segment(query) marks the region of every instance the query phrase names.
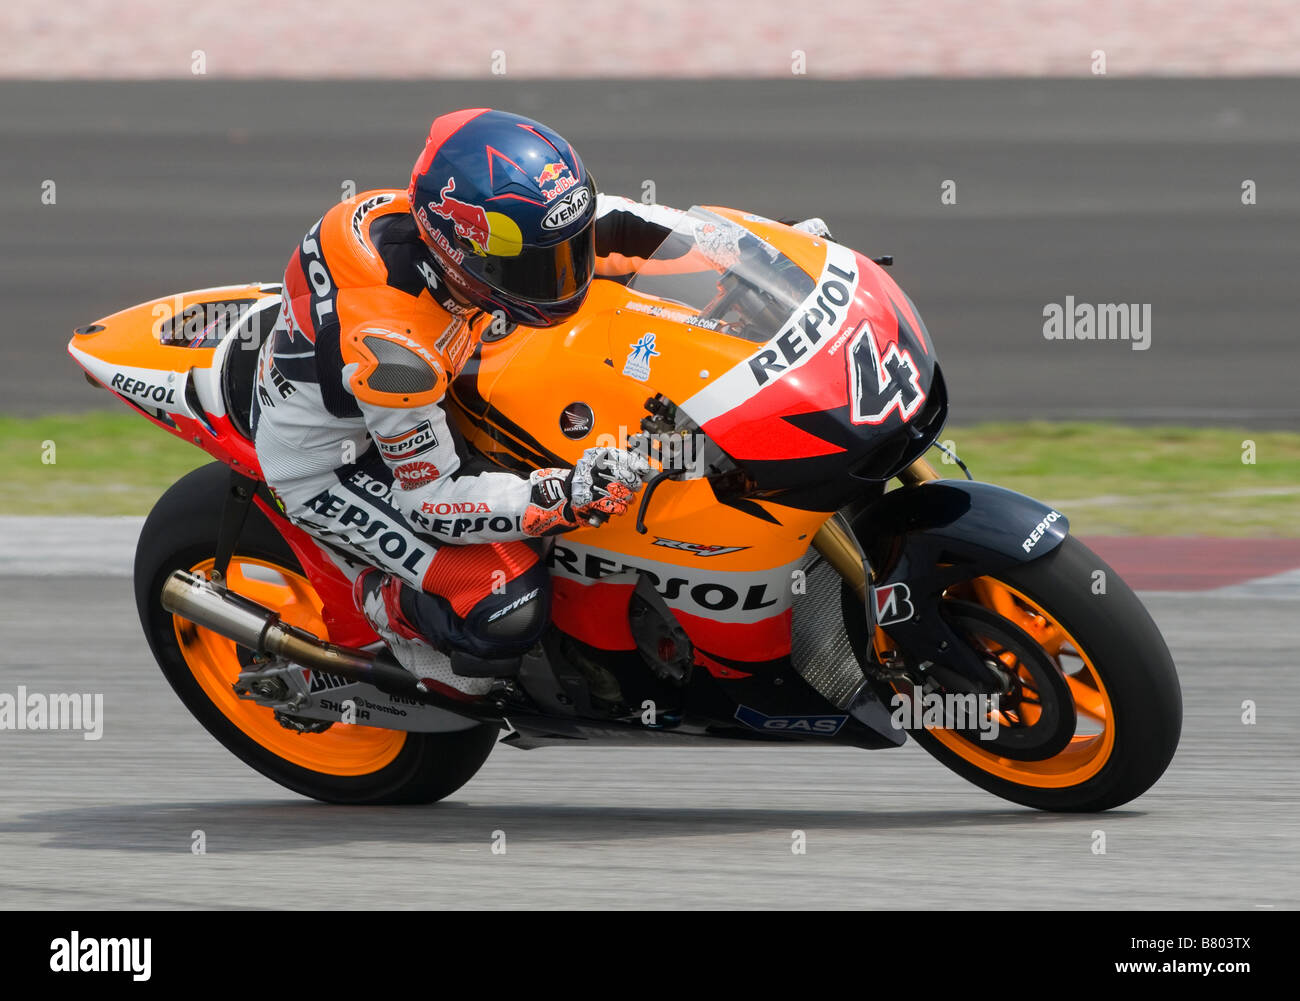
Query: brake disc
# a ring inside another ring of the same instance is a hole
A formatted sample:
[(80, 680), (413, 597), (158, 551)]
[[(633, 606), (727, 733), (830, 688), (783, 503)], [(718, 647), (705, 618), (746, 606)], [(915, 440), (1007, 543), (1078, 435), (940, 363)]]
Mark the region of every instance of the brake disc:
[[(1077, 722), (1073, 696), (1063, 673), (1047, 653), (1026, 633), (1013, 623), (984, 606), (959, 600), (945, 600), (941, 607), (945, 617), (953, 627), (988, 657), (991, 665), (1010, 682), (999, 698), (1000, 724), (995, 738), (977, 728), (951, 730), (992, 753), (1014, 760), (1043, 760), (1053, 757), (1066, 747), (1075, 733)], [(1038, 712), (1037, 719), (1026, 723), (1026, 709), (1030, 705)], [(997, 654), (1013, 657), (1013, 668)]]

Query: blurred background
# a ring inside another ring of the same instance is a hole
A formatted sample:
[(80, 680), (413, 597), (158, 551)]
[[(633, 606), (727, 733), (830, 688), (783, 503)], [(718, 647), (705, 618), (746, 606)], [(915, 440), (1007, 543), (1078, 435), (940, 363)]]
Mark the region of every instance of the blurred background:
[[(1284, 723), (1300, 700), (1289, 674), (1300, 585), (1300, 419), (1296, 276), (1300, 257), (1300, 18), (1293, 0), (1017, 0), (829, 3), (780, 0), (450, 3), (434, 0), (311, 2), (87, 0), (74, 5), (8, 0), (0, 11), (0, 507), (0, 597), (41, 622), (45, 595), (77, 594), (90, 604), (66, 642), (54, 655), (11, 634), (4, 644), (34, 670), (94, 670), (68, 651), (102, 646), (110, 664), (147, 662), (124, 580), (140, 518), (169, 482), (205, 458), (86, 384), (64, 350), (72, 329), (131, 304), (184, 289), (279, 278), (292, 247), (329, 206), (353, 190), (404, 185), (432, 118), (460, 106), (496, 106), (545, 121), (574, 143), (604, 190), (672, 205), (723, 204), (781, 218), (822, 216), (840, 241), (872, 255), (894, 254), (893, 276), (917, 304), (937, 345), (952, 397), (948, 439), (977, 475), (1056, 503), (1086, 539), (1146, 594), (1184, 673), (1190, 720), (1221, 729), (1188, 749), (1136, 812), (1128, 859), (1078, 883), (1059, 839), (1079, 833), (1055, 817), (1031, 826), (916, 754), (902, 759), (919, 779), (863, 819), (859, 759), (812, 751), (815, 775), (735, 762), (721, 799), (704, 763), (666, 751), (649, 767), (625, 752), (564, 760), (566, 780), (554, 786), (553, 762), (496, 754), (468, 794), (522, 804), (506, 819), (471, 807), (452, 814), (443, 852), (469, 852), (481, 823), (531, 823), (546, 843), (526, 883), (560, 904), (603, 900), (600, 879), (626, 879), (663, 904), (652, 875), (625, 872), (645, 860), (691, 874), (693, 900), (785, 906), (815, 902), (785, 891), (810, 878), (826, 903), (860, 904), (838, 877), (866, 835), (878, 853), (915, 862), (881, 878), (881, 901), (933, 906), (952, 899), (934, 867), (985, 895), (968, 905), (1039, 906), (961, 863), (980, 860), (961, 831), (1003, 829), (1058, 882), (1046, 904), (1246, 907), (1296, 902), (1263, 865), (1295, 829), (1294, 804), (1271, 799), (1296, 740)], [(88, 771), (81, 800), (35, 821), (0, 822), (0, 845), (36, 843), (51, 886), (70, 859), (87, 872), (115, 851), (107, 836), (78, 856), (79, 831), (104, 824), (139, 850), (130, 866), (158, 865), (161, 831), (190, 821), (148, 799), (192, 796), (195, 771), (217, 775), (208, 791), (232, 798), (241, 836), (293, 828), (309, 849), (343, 860), (366, 824), (296, 825), (296, 814), (256, 802), (277, 792), (192, 729), (175, 777), (131, 768), (133, 810), (99, 810)], [(1073, 300), (1150, 306), (1150, 345), (1045, 339), (1044, 308)], [(751, 881), (747, 868), (768, 837), (795, 813), (832, 848), (799, 873), (778, 867)], [(1232, 729), (1242, 691), (1222, 678), (1225, 664), (1280, 700), (1264, 726)], [(480, 901), (453, 865), (467, 864), (505, 902), (512, 891), (465, 854), (429, 863), (449, 880), (442, 900)], [(230, 886), (176, 869), (196, 902), (227, 903)], [(380, 826), (395, 851), (422, 844), (421, 824), (402, 818)], [(72, 888), (55, 899), (34, 888), (10, 898), (30, 906), (87, 901)], [(602, 859), (590, 873), (567, 855), (575, 838)], [(413, 906), (430, 903), (422, 888), (390, 884), (386, 892)], [(154, 899), (124, 882), (113, 899)], [(372, 870), (356, 901), (384, 884)], [(254, 876), (229, 885), (257, 894)], [(169, 708), (170, 692), (144, 693)]]
[[(595, 5), (510, 1), (481, 7), (435, 2), (204, 3), (104, 2), (67, 7), (17, 0), (0, 12), (0, 212), (0, 303), (0, 414), (27, 417), (112, 406), (77, 377), (63, 350), (70, 329), (136, 302), (184, 289), (279, 277), (293, 244), (331, 203), (353, 190), (403, 185), (432, 117), (462, 106), (500, 106), (548, 122), (576, 144), (604, 190), (672, 205), (725, 204), (779, 217), (823, 216), (839, 240), (869, 253), (895, 255), (894, 276), (918, 304), (940, 349), (952, 394), (951, 439), (979, 474), (1070, 502), (1135, 490), (1186, 490), (1199, 456), (1197, 475), (1267, 491), (1221, 519), (1222, 504), (1194, 505), (1179, 515), (1095, 505), (1073, 509), (1096, 532), (1295, 534), (1285, 473), (1272, 460), (1300, 458), (1279, 438), (1243, 471), (1240, 433), (1216, 439), (1211, 427), (1265, 433), (1297, 429), (1295, 269), (1300, 260), (1300, 196), (1293, 167), (1300, 158), (1300, 21), (1289, 2), (960, 2), (835, 4), (636, 2)], [(1073, 301), (1150, 305), (1151, 345), (1045, 340), (1044, 308)], [(958, 435), (975, 424), (1056, 421), (1048, 456), (1039, 453), (1047, 433)], [(1203, 428), (1196, 442), (1175, 437), (1147, 454), (1125, 428)], [(1119, 422), (1104, 438), (1067, 436), (1060, 422)], [(135, 481), (146, 496), (174, 472), (150, 462)], [(31, 503), (30, 486), (0, 496), (4, 511)], [(1145, 476), (1131, 477), (1133, 461), (1154, 463)]]

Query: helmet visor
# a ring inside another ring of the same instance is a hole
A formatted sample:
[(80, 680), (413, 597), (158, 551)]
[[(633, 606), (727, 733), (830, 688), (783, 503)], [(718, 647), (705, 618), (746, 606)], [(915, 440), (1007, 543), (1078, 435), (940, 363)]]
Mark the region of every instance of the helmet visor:
[(580, 294), (589, 284), (594, 274), (595, 259), (594, 220), (568, 240), (549, 246), (526, 246), (515, 256), (481, 256), (467, 254), (462, 266), (469, 272), (496, 290), (510, 296), (536, 303), (562, 302)]

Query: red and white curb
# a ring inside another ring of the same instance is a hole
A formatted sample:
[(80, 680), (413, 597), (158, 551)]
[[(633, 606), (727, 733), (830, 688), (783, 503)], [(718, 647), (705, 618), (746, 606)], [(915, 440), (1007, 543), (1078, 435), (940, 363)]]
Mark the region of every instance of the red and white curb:
[(1300, 598), (1300, 539), (1093, 536), (1082, 539), (1135, 590), (1187, 593), (1212, 593), (1222, 596)]

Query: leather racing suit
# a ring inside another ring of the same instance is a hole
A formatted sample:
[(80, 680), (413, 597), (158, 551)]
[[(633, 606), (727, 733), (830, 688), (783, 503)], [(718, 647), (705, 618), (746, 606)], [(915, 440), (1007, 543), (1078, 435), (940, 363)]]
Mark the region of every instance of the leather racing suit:
[[(493, 318), (453, 300), (418, 233), (403, 190), (378, 190), (361, 193), (331, 208), (305, 235), (285, 269), (283, 310), (260, 351), (252, 412), (255, 445), (264, 476), (289, 519), (326, 544), (325, 549), (355, 585), (370, 566), (388, 573), (390, 617), (406, 625), (398, 631), (447, 649), (465, 664), (519, 656), (539, 639), (549, 620), (549, 578), (536, 537), (553, 533), (554, 476), (569, 470), (539, 470), (527, 478), (501, 470), (470, 450), (447, 417), (445, 394)], [(630, 277), (640, 260), (651, 255), (681, 216), (677, 210), (599, 194), (595, 229), (598, 277)], [(444, 671), (434, 677), (461, 693), (486, 691), (484, 685), (463, 683)]]

